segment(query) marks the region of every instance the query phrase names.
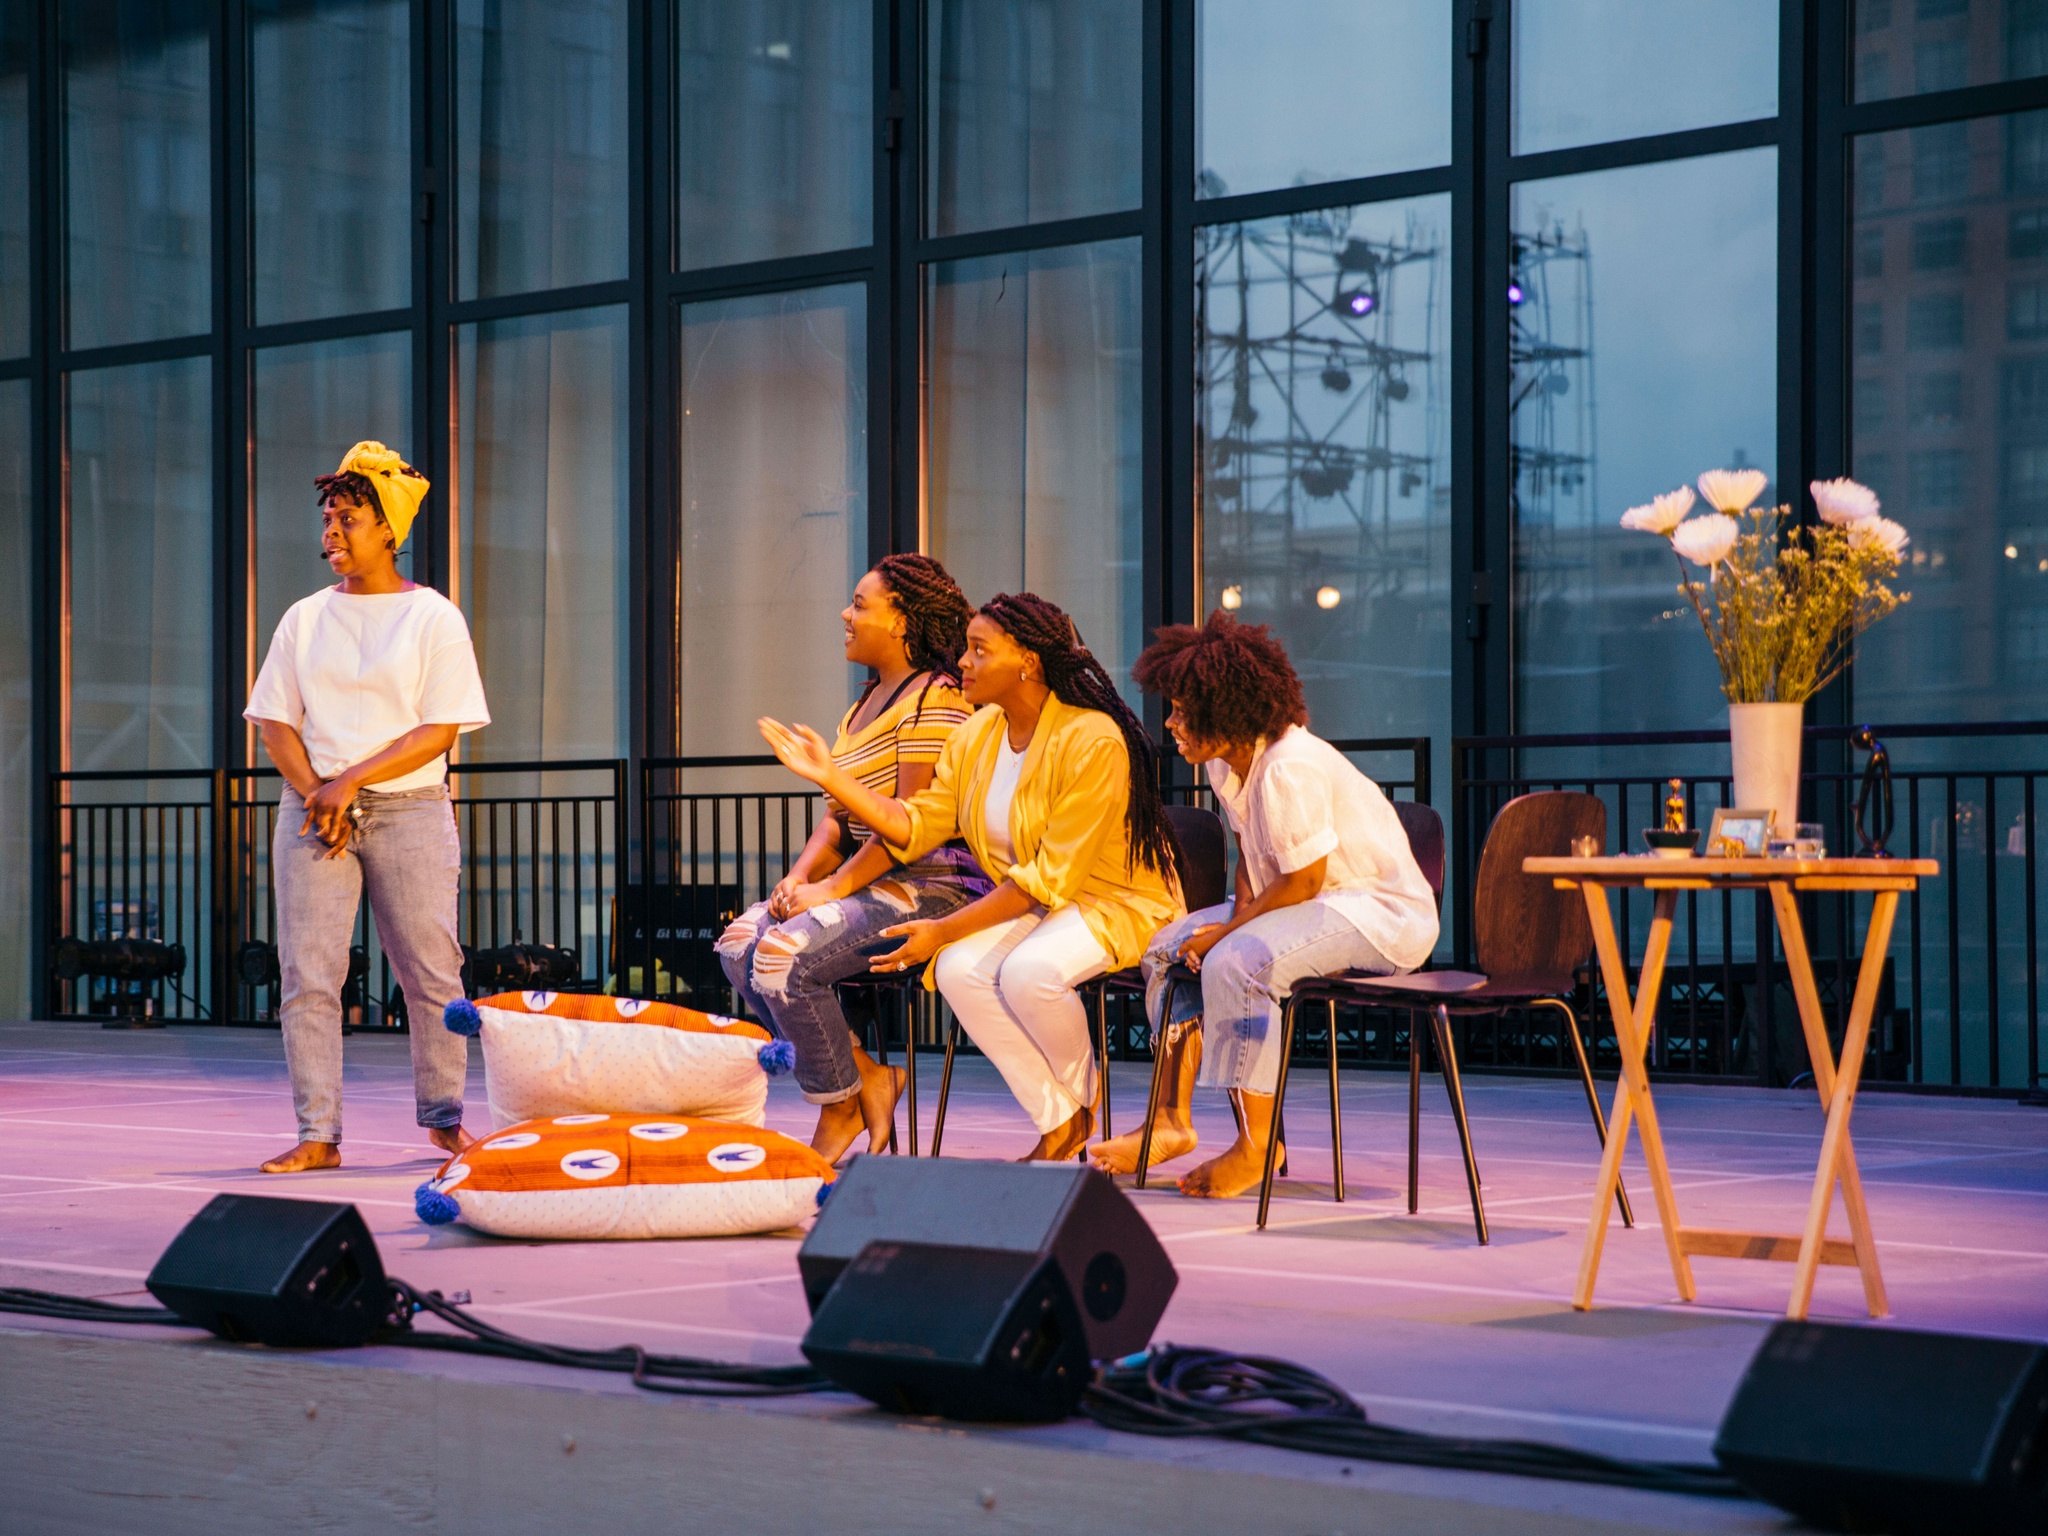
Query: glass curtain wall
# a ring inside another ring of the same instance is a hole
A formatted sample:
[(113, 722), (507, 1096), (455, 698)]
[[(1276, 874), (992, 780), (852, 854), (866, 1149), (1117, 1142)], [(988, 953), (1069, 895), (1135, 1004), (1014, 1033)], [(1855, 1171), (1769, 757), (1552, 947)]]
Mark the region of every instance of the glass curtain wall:
[(59, 30), (63, 75), (68, 343), (79, 349), (197, 334), (211, 328), (210, 28), (213, 8), (203, 0), (168, 0), (156, 5), (123, 4), (121, 0), (63, 0)]
[(927, 545), (977, 605), (1000, 592), (1034, 591), (1063, 607), (1135, 705), (1139, 700), (1127, 672), (1144, 641), (1139, 314), (1140, 249), (1137, 240), (935, 264), (927, 278)]
[[(1510, 458), (1516, 538), (1517, 726), (1527, 733), (1568, 733), (1724, 727), (1727, 715), (1718, 675), (1667, 542), (1619, 527), (1620, 512), (1717, 468), (1756, 467), (1776, 476), (1776, 154), (1761, 149), (1520, 183), (1512, 192)], [(1713, 240), (1673, 240), (1702, 207), (1715, 210)], [(1760, 500), (1784, 496), (1773, 483)]]
[(91, 370), (69, 375), (66, 431), (71, 495), (68, 560), (70, 632), (70, 765), (76, 769), (152, 770), (212, 767), (213, 596), (218, 549), (211, 474), (209, 361), (197, 358)]
[(457, 296), (466, 299), (625, 278), (628, 135), (628, 0), (459, 0), (455, 8), (456, 50), (455, 120), (457, 215), (454, 235)]
[(681, 498), (679, 679), (681, 740), (688, 755), (757, 753), (763, 750), (754, 722), (762, 713), (810, 724), (829, 737), (862, 675), (843, 661), (840, 613), (868, 562), (867, 311), (865, 286), (850, 283), (821, 289), (684, 303), (679, 314), (678, 454)]
[(30, 930), (34, 886), (33, 823), (44, 802), (32, 775), (32, 722), (36, 691), (34, 670), (30, 479), (30, 386), (26, 380), (0, 380), (0, 571), (6, 572), (0, 595), (0, 1019), (27, 1018), (31, 1009)]
[(411, 233), (416, 221), (412, 171), (410, 43), (411, 7), (407, 0), (249, 0), (251, 113), (250, 137), (255, 319), (260, 325), (403, 307), (411, 298)]
[(610, 307), (462, 326), (458, 338), (456, 519), (459, 535), (451, 585), (469, 620), (492, 713), (491, 727), (464, 740), (465, 755), (484, 762), (624, 756), (630, 749), (629, 552), (626, 311)]

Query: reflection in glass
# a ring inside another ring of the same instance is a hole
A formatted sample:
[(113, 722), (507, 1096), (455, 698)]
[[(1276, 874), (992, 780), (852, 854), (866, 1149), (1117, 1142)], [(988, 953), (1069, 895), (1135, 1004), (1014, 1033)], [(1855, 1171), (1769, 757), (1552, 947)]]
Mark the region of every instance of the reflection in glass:
[[(314, 478), (334, 471), (352, 444), (365, 439), (380, 440), (411, 459), (420, 453), (411, 443), (411, 335), (400, 333), (259, 350), (253, 360), (255, 579), (251, 683), (279, 621), (290, 605), (335, 580), (320, 554), (320, 525)], [(400, 572), (411, 575), (417, 530), (399, 553)], [(444, 503), (431, 492), (422, 517), (432, 517)]]
[(1657, 5), (1635, 0), (1523, 0), (1514, 6), (1512, 151), (1521, 154), (1776, 116), (1778, 108), (1779, 0), (1715, 0), (1711, 4)]
[(251, 139), (255, 321), (266, 324), (401, 307), (411, 300), (411, 235), (415, 203), (411, 164), (410, 7), (405, 0), (328, 0), (316, 6), (297, 0), (249, 0), (252, 110)]
[(926, 308), (928, 398), (925, 483), (928, 552), (946, 564), (977, 605), (999, 592), (1036, 591), (1070, 612), (1088, 645), (1135, 703), (1127, 672), (1142, 642), (1140, 250), (1134, 239), (937, 264), (929, 269)]
[(1856, 268), (1852, 300), (1868, 331), (1852, 377), (1852, 473), (1878, 492), (1889, 515), (1907, 525), (1913, 540), (1904, 582), (1913, 601), (1862, 640), (1854, 675), (1856, 709), (1877, 719), (1978, 721), (2039, 718), (2048, 711), (2048, 351), (2048, 112), (1951, 124), (1933, 153), (1925, 127), (1867, 136), (1855, 142), (1854, 239), (1870, 258)]
[(865, 285), (845, 286), (691, 304), (681, 307), (679, 451), (682, 507), (680, 681), (682, 750), (686, 754), (739, 754), (762, 750), (754, 722), (763, 713), (810, 724), (829, 735), (852, 696), (855, 671), (843, 661), (840, 613), (868, 561)]
[(218, 549), (212, 513), (209, 361), (198, 358), (78, 372), (69, 376), (67, 439), (70, 497), (70, 767), (74, 769), (181, 769), (211, 766), (212, 596)]
[(627, 276), (627, 0), (459, 0), (456, 10), (456, 267), (458, 296), (464, 299), (619, 279)]
[(202, 333), (211, 328), (210, 265), (209, 7), (200, 0), (167, 0), (156, 6), (122, 6), (103, 0), (65, 0), (60, 24), (64, 82), (69, 345), (84, 348)]
[(1862, 102), (2048, 75), (2048, 7), (2039, 0), (1855, 0), (1852, 42), (1854, 98)]
[[(1510, 380), (1512, 495), (1516, 531), (1517, 729), (1541, 733), (1721, 727), (1727, 721), (1718, 672), (1693, 611), (1680, 595), (1675, 555), (1664, 540), (1617, 526), (1622, 512), (1715, 467), (1773, 467), (1776, 438), (1776, 153), (1762, 149), (1520, 184), (1513, 189)], [(1714, 240), (1676, 240), (1704, 208), (1713, 210)]]
[(942, 235), (1132, 209), (1141, 201), (1142, 0), (926, 0), (927, 233)]
[(628, 751), (629, 647), (627, 328), (623, 306), (463, 326), (459, 332), (458, 558), (454, 585), (472, 629), (493, 718), (491, 728), (466, 739), (469, 758), (502, 761), (624, 756)]
[(35, 676), (32, 666), (29, 468), (30, 434), (30, 386), (27, 380), (0, 381), (0, 570), (6, 573), (0, 591), (0, 1017), (29, 1018), (33, 821), (42, 801), (31, 773), (32, 702)]
[(1197, 316), (1201, 348), (1199, 399), (1205, 613), (1220, 606), (1276, 630), (1302, 677), (1314, 729), (1325, 737), (1448, 735), (1450, 721), (1449, 476), (1445, 397), (1449, 330), (1448, 197), (1430, 197), (1201, 229), (1197, 233)]
[[(19, 3), (0, 10), (0, 356), (19, 356), (28, 352), (29, 198), (28, 92), (32, 9)], [(0, 1007), (6, 1006), (7, 982), (0, 976)]]
[(690, 269), (864, 246), (871, 242), (874, 140), (872, 11), (864, 0), (787, 0), (779, 5), (737, 4), (730, 0), (682, 0), (677, 9), (676, 146), (677, 266)]
[(1197, 21), (1197, 193), (1222, 196), (1443, 165), (1451, 158), (1452, 7), (1437, 0), (1293, 0), (1279, 7), (1266, 0), (1201, 0)]

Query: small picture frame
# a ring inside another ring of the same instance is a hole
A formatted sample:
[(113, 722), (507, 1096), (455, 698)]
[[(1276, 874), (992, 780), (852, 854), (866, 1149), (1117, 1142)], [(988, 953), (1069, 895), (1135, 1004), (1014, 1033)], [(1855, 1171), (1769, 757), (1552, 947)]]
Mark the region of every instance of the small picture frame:
[(1706, 845), (1706, 857), (1737, 857), (1760, 858), (1767, 856), (1769, 839), (1775, 815), (1770, 809), (1748, 809), (1723, 807), (1715, 810)]

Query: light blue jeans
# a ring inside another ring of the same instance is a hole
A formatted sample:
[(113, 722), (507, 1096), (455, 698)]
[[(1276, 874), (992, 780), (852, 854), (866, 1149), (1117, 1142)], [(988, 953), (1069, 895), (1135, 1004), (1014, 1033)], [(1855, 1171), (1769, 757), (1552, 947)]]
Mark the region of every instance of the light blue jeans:
[[(1283, 1004), (1298, 980), (1352, 970), (1384, 975), (1397, 971), (1350, 921), (1320, 901), (1313, 900), (1260, 915), (1210, 949), (1201, 962), (1199, 999), (1185, 983), (1175, 991), (1173, 1027), (1200, 1018), (1204, 1041), (1199, 1085), (1273, 1095), (1278, 1082)], [(1156, 933), (1142, 960), (1148, 1014), (1156, 1041), (1162, 1027), (1167, 969), (1180, 945), (1199, 927), (1229, 921), (1234, 901), (1190, 913)]]
[(901, 923), (942, 917), (985, 894), (990, 884), (971, 863), (970, 872), (925, 874), (899, 869), (843, 900), (824, 903), (779, 924), (768, 916), (765, 903), (757, 903), (739, 916), (713, 946), (726, 976), (757, 1017), (794, 1047), (794, 1076), (807, 1101), (834, 1104), (857, 1095), (860, 1086), (849, 1027), (834, 984), (867, 973), (871, 957), (897, 948), (901, 939), (880, 937), (881, 929)]
[(462, 955), (457, 935), (457, 888), (462, 854), (446, 786), (382, 794), (365, 790), (355, 803), (353, 835), (344, 854), (329, 859), (327, 845), (313, 832), (299, 833), (306, 812), (299, 794), (284, 788), (271, 845), (281, 977), (281, 1026), (301, 1141), (339, 1143), (342, 1132), (342, 995), (360, 899), (367, 890), (378, 938), (407, 1003), (418, 1125), (439, 1129), (461, 1124), (468, 1041), (439, 1023), (446, 1003), (461, 996)]

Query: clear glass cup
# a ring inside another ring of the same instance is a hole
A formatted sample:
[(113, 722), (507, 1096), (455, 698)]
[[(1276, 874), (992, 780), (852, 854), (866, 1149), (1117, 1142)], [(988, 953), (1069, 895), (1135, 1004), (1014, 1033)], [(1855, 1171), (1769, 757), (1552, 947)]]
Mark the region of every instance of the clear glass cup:
[(1795, 856), (1804, 859), (1818, 859), (1826, 857), (1825, 828), (1821, 823), (1799, 823), (1795, 825), (1794, 840)]
[(1601, 839), (1591, 835), (1574, 836), (1570, 842), (1570, 851), (1574, 858), (1592, 858), (1599, 857), (1603, 851)]

